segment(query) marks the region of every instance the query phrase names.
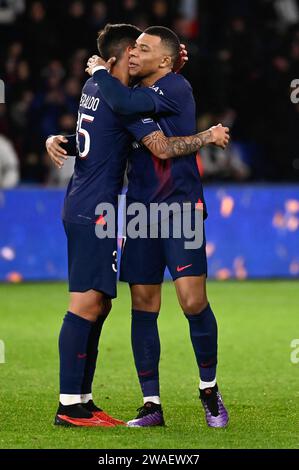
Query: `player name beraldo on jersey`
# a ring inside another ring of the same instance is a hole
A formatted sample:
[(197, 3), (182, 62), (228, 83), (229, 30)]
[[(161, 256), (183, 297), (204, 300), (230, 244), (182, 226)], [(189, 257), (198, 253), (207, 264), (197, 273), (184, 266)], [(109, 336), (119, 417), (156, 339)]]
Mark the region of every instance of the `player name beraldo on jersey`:
[(82, 107), (86, 109), (91, 109), (94, 111), (96, 111), (98, 107), (100, 100), (99, 98), (96, 98), (93, 96), (88, 95), (84, 93), (83, 92), (81, 98), (80, 103), (80, 107)]

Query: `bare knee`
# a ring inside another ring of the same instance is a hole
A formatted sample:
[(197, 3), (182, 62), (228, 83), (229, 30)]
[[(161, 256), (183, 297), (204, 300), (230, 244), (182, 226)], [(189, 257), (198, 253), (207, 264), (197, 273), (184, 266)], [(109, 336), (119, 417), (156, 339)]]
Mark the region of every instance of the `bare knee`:
[(180, 278), (175, 281), (175, 284), (179, 302), (184, 313), (189, 314), (198, 314), (202, 312), (208, 305), (208, 301), (206, 291), (206, 275), (200, 275), (202, 276), (184, 277)]
[(132, 299), (132, 305), (133, 309), (137, 310), (153, 312), (157, 312), (160, 310), (161, 302), (160, 297), (158, 297), (154, 295), (147, 296), (142, 294), (138, 294), (133, 296)]
[(161, 286), (140, 286), (135, 285), (131, 286), (132, 306), (133, 309), (142, 311), (153, 312), (159, 312), (161, 304)]
[(184, 313), (192, 315), (201, 313), (207, 306), (208, 304), (208, 300), (205, 294), (201, 296), (197, 294), (196, 296), (194, 295), (186, 295), (186, 297), (182, 296), (180, 300), (180, 304), (182, 309)]
[(106, 297), (103, 293), (91, 290), (83, 293), (75, 292), (71, 293), (70, 299), (69, 310), (73, 313), (83, 318), (92, 322), (95, 322), (100, 315), (107, 316), (111, 309), (111, 300)]

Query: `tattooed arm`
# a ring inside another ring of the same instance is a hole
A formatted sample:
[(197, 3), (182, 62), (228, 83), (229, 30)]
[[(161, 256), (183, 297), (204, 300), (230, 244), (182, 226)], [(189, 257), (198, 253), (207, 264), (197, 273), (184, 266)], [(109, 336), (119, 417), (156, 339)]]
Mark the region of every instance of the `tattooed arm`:
[(190, 154), (196, 152), (202, 147), (209, 144), (213, 144), (224, 149), (227, 145), (229, 140), (229, 129), (218, 123), (218, 126), (214, 126), (206, 131), (191, 136), (181, 137), (166, 137), (162, 131), (156, 131), (146, 136), (142, 139), (142, 143), (156, 156), (161, 159), (166, 159)]

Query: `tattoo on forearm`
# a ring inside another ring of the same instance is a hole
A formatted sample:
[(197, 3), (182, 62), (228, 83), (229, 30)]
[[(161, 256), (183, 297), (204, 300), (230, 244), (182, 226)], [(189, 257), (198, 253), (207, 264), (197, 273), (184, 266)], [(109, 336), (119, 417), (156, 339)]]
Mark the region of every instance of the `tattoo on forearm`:
[(211, 143), (212, 139), (212, 134), (211, 129), (203, 132), (196, 134), (192, 136), (180, 137), (167, 137), (160, 131), (156, 131), (143, 138), (142, 143), (155, 155), (163, 155), (164, 158), (177, 157), (190, 154), (195, 152), (205, 145)]

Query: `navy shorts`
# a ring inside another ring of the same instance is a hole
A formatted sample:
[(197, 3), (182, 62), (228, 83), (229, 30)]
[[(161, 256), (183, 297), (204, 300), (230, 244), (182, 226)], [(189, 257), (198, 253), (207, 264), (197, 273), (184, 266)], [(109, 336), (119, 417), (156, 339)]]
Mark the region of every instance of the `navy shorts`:
[(190, 276), (199, 276), (207, 273), (206, 243), (205, 239), (204, 226), (203, 229), (203, 238), (201, 246), (195, 249), (186, 248), (185, 243), (188, 240), (183, 236), (176, 238), (172, 236), (165, 238), (131, 238), (128, 236), (123, 241), (120, 269), (120, 280), (133, 284), (161, 284), (163, 281), (165, 268), (168, 267), (173, 280), (183, 277)]
[(67, 238), (69, 291), (72, 292), (84, 292), (91, 289), (102, 292), (110, 298), (116, 298), (117, 267), (117, 239), (107, 238), (101, 239), (96, 236), (94, 224), (86, 225), (64, 222), (64, 226)]

